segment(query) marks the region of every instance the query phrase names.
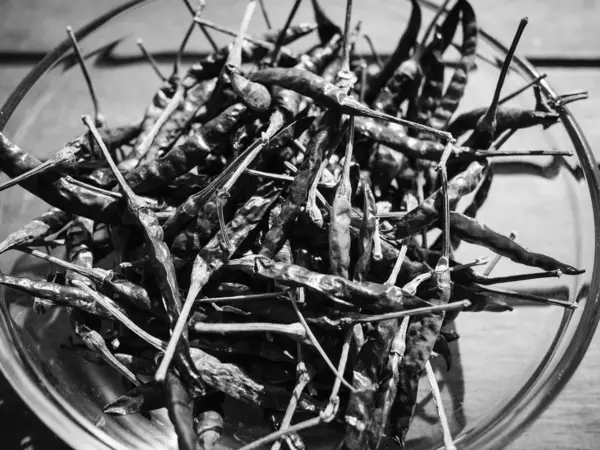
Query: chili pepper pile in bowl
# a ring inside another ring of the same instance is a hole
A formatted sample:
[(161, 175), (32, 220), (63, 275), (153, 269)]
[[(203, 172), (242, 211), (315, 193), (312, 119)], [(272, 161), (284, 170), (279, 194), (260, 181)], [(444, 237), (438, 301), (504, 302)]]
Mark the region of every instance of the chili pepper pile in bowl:
[[(415, 1), (394, 6), (404, 12), (393, 31), (399, 44), (384, 56), (370, 35), (378, 24), (356, 21), (361, 2), (348, 1), (341, 16), (316, 1), (294, 2), (276, 19), (261, 1), (236, 2), (240, 15), (218, 24), (205, 2), (131, 2), (73, 33), (38, 65), (14, 93), (0, 113), (0, 163), (11, 180), (1, 185), (2, 199), (0, 367), (14, 387), (45, 423), (74, 448), (346, 448), (497, 448), (515, 437), (556, 395), (581, 361), (598, 320), (594, 225), (598, 216), (598, 167), (566, 104), (586, 94), (556, 95), (542, 75), (514, 53), (527, 31), (522, 20), (509, 49), (478, 28), (475, 6), (466, 0), (450, 1), (437, 7)], [(131, 41), (123, 24), (162, 24), (182, 39), (171, 59), (139, 43), (140, 57), (122, 56), (116, 49)], [(215, 47), (189, 64), (190, 52), (199, 36)], [(261, 20), (267, 31), (251, 32)]]

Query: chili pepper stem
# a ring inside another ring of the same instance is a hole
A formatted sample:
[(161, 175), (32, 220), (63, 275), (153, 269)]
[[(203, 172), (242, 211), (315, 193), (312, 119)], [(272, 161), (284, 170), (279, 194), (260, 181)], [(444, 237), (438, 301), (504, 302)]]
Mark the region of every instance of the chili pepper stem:
[(340, 322), (346, 324), (367, 323), (409, 317), (428, 313), (445, 312), (465, 309), (471, 306), (471, 302), (467, 300), (442, 305), (428, 306), (414, 309), (383, 314), (356, 318), (340, 319)]
[(199, 17), (202, 11), (203, 10), (195, 10), (194, 17), (187, 29), (185, 34), (179, 46), (173, 66), (172, 74), (170, 78), (179, 82), (180, 78), (180, 70), (182, 59), (183, 54), (195, 27), (195, 19)]
[(102, 127), (107, 123), (103, 115), (100, 111), (98, 99), (86, 64), (83, 55), (71, 26), (67, 26), (66, 29), (67, 34), (71, 42), (79, 64), (84, 76), (93, 105), (95, 122), (98, 127)]
[[(295, 1), (284, 25), (280, 32), (276, 42), (271, 56), (270, 65), (273, 66), (277, 66), (280, 56), (280, 52), (283, 45), (284, 44), (287, 31), (299, 7), (302, 0), (295, 0)], [(261, 1), (261, 7), (262, 5), (262, 0)]]
[(272, 442), (288, 434), (296, 433), (305, 429), (311, 428), (317, 426), (321, 424), (323, 420), (320, 415), (316, 417), (312, 418), (294, 425), (284, 430), (282, 429), (274, 432), (240, 448), (240, 450), (253, 450), (258, 449), (264, 445), (268, 443)]
[(544, 73), (539, 75), (532, 80), (516, 90), (508, 94), (499, 100), (499, 106), (511, 100), (527, 90), (528, 89), (533, 86), (539, 85), (539, 82), (546, 78), (547, 74)]
[(267, 322), (243, 323), (200, 323), (193, 324), (195, 332), (200, 333), (217, 333), (221, 334), (234, 333), (247, 333), (251, 332), (270, 333), (275, 333), (287, 336), (297, 341), (311, 343), (307, 338), (307, 334), (303, 326), (298, 322), (290, 324), (279, 324)]
[(385, 284), (391, 285), (395, 285), (402, 266), (404, 260), (407, 252), (408, 248), (404, 242), (403, 242), (399, 253), (391, 273)]
[(372, 40), (370, 36), (368, 34), (364, 34), (363, 37), (367, 43), (374, 61), (375, 63), (379, 68), (383, 67), (383, 63), (379, 54), (376, 50)]
[[(178, 107), (184, 98), (185, 91), (183, 85), (178, 82), (175, 92), (164, 109), (161, 113), (135, 151), (141, 157), (140, 162), (148, 158), (146, 156), (149, 151), (154, 141), (158, 135), (161, 129)], [(175, 71), (179, 71), (178, 67), (174, 67), (174, 76), (176, 75)]]
[[(183, 0), (189, 12), (193, 16), (195, 16), (197, 12), (202, 12), (205, 7), (205, 0), (198, 0), (198, 8), (194, 8), (191, 4), (190, 0)], [(204, 35), (211, 46), (214, 52), (217, 52), (219, 48), (213, 38), (202, 24), (198, 23), (198, 26)]]
[(514, 37), (510, 48), (507, 54), (502, 67), (491, 104), (484, 115), (482, 116), (477, 125), (477, 129), (489, 134), (492, 138), (495, 133), (496, 123), (496, 113), (499, 102), (501, 91), (507, 74), (512, 61), (513, 56), (522, 34), (528, 22), (528, 18), (523, 18), (520, 22), (516, 33)]
[(426, 30), (423, 35), (421, 42), (417, 46), (413, 54), (410, 59), (414, 61), (418, 61), (422, 58), (425, 51), (427, 47), (426, 44), (433, 32), (438, 21), (442, 14), (446, 9), (451, 0), (445, 0), (443, 4), (438, 7), (434, 16), (430, 22)]
[(256, 6), (257, 0), (248, 0), (247, 4), (238, 33), (237, 32), (233, 46), (229, 53), (226, 63), (232, 65), (238, 68), (241, 67), (242, 61), (242, 45), (248, 30)]
[(577, 308), (577, 304), (570, 302), (557, 299), (550, 298), (546, 298), (531, 294), (509, 290), (497, 288), (493, 288), (480, 286), (479, 288), (482, 292), (486, 292), (494, 294), (500, 294), (506, 296), (511, 296), (520, 299), (542, 304), (550, 305), (559, 306), (563, 307), (567, 309), (573, 309)]
[(367, 86), (368, 67), (366, 63), (367, 62), (362, 61), (360, 65), (360, 72), (361, 76), (359, 97), (359, 101), (364, 103), (365, 101), (366, 92)]
[(489, 260), (489, 257), (480, 257), (469, 263), (461, 264), (449, 268), (450, 272), (454, 272), (470, 268), (476, 266), (487, 264)]
[(429, 360), (428, 360), (425, 365), (427, 376), (432, 392), (437, 411), (443, 431), (444, 439), (444, 445), (446, 450), (456, 450), (450, 430), (447, 417), (444, 410), (440, 390), (433, 369)]
[[(298, 360), (296, 372), (297, 372), (297, 381), (295, 386), (289, 403), (279, 428), (282, 430), (289, 428), (291, 421), (296, 410), (298, 401), (306, 387), (314, 376), (314, 372), (308, 368), (302, 356), (301, 344), (298, 342)], [(281, 447), (281, 441), (276, 441), (271, 448), (271, 450), (279, 450)]]
[(573, 156), (574, 153), (571, 151), (557, 150), (525, 150), (507, 151), (485, 150), (477, 150), (475, 153), (476, 156), (489, 158), (490, 157), (503, 157), (526, 156)]
[(167, 79), (160, 69), (157, 62), (150, 52), (146, 48), (144, 44), (143, 39), (138, 38), (136, 42), (137, 45), (140, 49), (142, 53), (145, 57), (156, 74), (163, 82), (167, 82)]
[(24, 247), (22, 247), (17, 250), (47, 261), (51, 264), (55, 264), (66, 269), (87, 277), (91, 279), (95, 282), (102, 282), (106, 275), (102, 276), (99, 274), (101, 269), (94, 269), (94, 270), (73, 264), (37, 250)]
[(188, 318), (197, 296), (200, 290), (193, 283), (189, 290), (186, 298), (171, 334), (164, 356), (157, 369), (154, 378), (156, 382), (164, 382), (166, 378), (169, 366), (175, 354), (176, 348), (183, 331), (187, 325)]
[[(339, 397), (338, 395), (341, 385), (342, 378), (336, 378), (333, 385), (328, 404), (324, 412), (324, 417), (332, 419), (337, 413), (339, 406)], [(353, 333), (353, 327), (348, 327), (340, 355), (337, 371), (342, 375), (345, 371), (348, 359), (351, 341)]]
[(353, 388), (351, 384), (346, 381), (343, 377), (343, 374), (339, 373), (312, 332), (309, 326), (294, 300), (290, 298), (290, 301), (297, 315), (300, 322), (305, 329), (307, 335), (310, 341), (315, 347), (327, 365), (335, 375), (336, 377), (341, 379), (341, 383), (349, 389), (352, 393), (356, 393), (356, 389)]
[(167, 343), (151, 335), (139, 327), (134, 322), (111, 305), (110, 302), (106, 301), (104, 296), (97, 292), (81, 281), (73, 279), (72, 284), (77, 287), (81, 288), (97, 302), (108, 311), (119, 321), (126, 327), (143, 340), (153, 347), (160, 351), (166, 351)]
[(54, 158), (51, 158), (37, 166), (29, 171), (25, 172), (20, 175), (13, 178), (0, 185), (0, 192), (5, 190), (15, 185), (23, 182), (42, 173), (46, 172), (50, 169), (55, 168), (61, 161)]
[(261, 299), (276, 298), (281, 296), (288, 295), (288, 291), (280, 291), (278, 292), (267, 293), (259, 294), (254, 294), (235, 296), (223, 297), (205, 298), (198, 300), (196, 300), (196, 304), (211, 303), (215, 303), (232, 302), (254, 300)]
[(268, 15), (266, 7), (264, 3), (264, 0), (259, 0), (259, 3), (261, 11), (267, 27), (267, 29), (271, 30), (272, 28), (271, 22)]
[(375, 261), (381, 261), (383, 258), (382, 246), (381, 242), (380, 229), (380, 221), (378, 217), (376, 217), (375, 224), (375, 230), (373, 236), (373, 243), (372, 256)]
[(343, 41), (342, 46), (343, 52), (342, 63), (341, 67), (340, 72), (343, 72), (345, 76), (350, 76), (350, 57), (351, 43), (349, 42), (350, 26), (351, 22), (352, 6), (352, 0), (346, 0), (346, 5), (345, 24), (343, 34)]
[(563, 273), (559, 270), (550, 271), (537, 273), (527, 274), (519, 274), (499, 277), (478, 279), (477, 283), (484, 285), (489, 285), (528, 280), (545, 278), (560, 277)]
[(98, 332), (93, 330), (89, 330), (81, 333), (81, 338), (89, 349), (99, 353), (104, 361), (120, 373), (132, 383), (136, 386), (140, 386), (141, 384), (133, 372), (132, 372), (124, 365), (119, 361), (116, 358), (108, 349), (104, 340)]
[(114, 162), (107, 148), (97, 130), (95, 126), (87, 115), (83, 115), (82, 120), (94, 137), (100, 147), (105, 158), (111, 168), (116, 179), (124, 195), (129, 198), (134, 198), (143, 201), (131, 190), (126, 181)]
[[(231, 29), (227, 28), (205, 19), (195, 19), (197, 23), (203, 26), (208, 28), (213, 29), (227, 35), (234, 37), (238, 37), (238, 32)], [(242, 40), (244, 40), (248, 42), (264, 49), (272, 51), (274, 48), (274, 44), (252, 36), (244, 35)], [(280, 50), (288, 55), (290, 53), (284, 48)]]
[[(500, 260), (501, 260), (502, 256), (497, 254), (494, 258), (486, 268), (483, 274), (485, 276), (489, 276)], [(517, 236), (517, 232), (512, 230), (509, 236), (509, 239), (514, 241), (515, 240)]]
[(228, 192), (223, 189), (216, 191), (217, 207), (217, 212), (220, 230), (224, 245), (226, 246), (228, 252), (231, 253), (234, 248), (227, 234), (225, 221), (224, 216), (224, 207), (227, 202), (227, 199), (231, 196)]

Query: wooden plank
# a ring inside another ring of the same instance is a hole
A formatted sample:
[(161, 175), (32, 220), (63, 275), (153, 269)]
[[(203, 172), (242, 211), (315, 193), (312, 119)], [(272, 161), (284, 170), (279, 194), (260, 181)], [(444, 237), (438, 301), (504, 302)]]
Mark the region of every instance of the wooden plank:
[[(509, 42), (520, 18), (529, 16), (530, 22), (519, 49), (521, 54), (543, 56), (600, 57), (597, 43), (600, 38), (600, 28), (596, 23), (600, 15), (600, 3), (587, 0), (560, 1), (526, 0), (509, 0), (500, 3), (494, 0), (473, 0), (481, 26), (505, 42)], [(76, 28), (113, 7), (122, 4), (124, 0), (106, 0), (102, 2), (90, 0), (64, 0), (51, 2), (44, 0), (10, 0), (3, 2), (0, 20), (0, 51), (50, 50), (65, 37), (64, 27), (69, 24)], [(392, 50), (404, 28), (410, 6), (408, 1), (390, 0), (364, 0), (355, 2), (354, 21), (362, 20), (364, 32), (371, 34), (380, 52), (388, 52)], [(127, 31), (134, 37), (141, 35), (148, 41), (149, 47), (158, 50), (172, 49), (182, 34), (181, 22), (188, 15), (181, 0), (157, 0), (147, 11), (153, 14), (137, 16), (138, 20), (127, 23)], [(207, 1), (205, 18), (236, 29), (242, 13), (243, 0)], [(281, 26), (287, 15), (290, 1), (266, 0), (273, 26)], [(328, 14), (342, 24), (345, 0), (321, 1)], [(310, 2), (305, 1), (297, 14), (298, 20), (312, 21)], [(257, 32), (265, 28), (263, 19), (257, 13), (251, 27), (252, 32)], [(208, 48), (204, 39), (199, 37), (192, 44), (192, 48), (203, 51)], [(151, 32), (160, 29), (160, 33)]]

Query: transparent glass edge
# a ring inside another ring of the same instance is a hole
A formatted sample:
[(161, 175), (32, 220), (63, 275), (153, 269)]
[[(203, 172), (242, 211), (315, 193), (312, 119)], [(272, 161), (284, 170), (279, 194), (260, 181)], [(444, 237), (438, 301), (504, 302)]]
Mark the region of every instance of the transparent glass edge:
[[(475, 432), (463, 434), (456, 442), (465, 448), (498, 448), (506, 445), (517, 437), (531, 425), (549, 403), (554, 400), (572, 376), (588, 348), (600, 318), (599, 276), (600, 266), (597, 255), (600, 248), (600, 173), (588, 143), (568, 108), (564, 107), (558, 109), (562, 121), (574, 144), (584, 172), (594, 208), (595, 245), (594, 270), (582, 320), (594, 329), (580, 325), (570, 346), (557, 365), (564, 369), (549, 376), (549, 386), (541, 386), (530, 390), (512, 406), (522, 406), (516, 412), (512, 409), (510, 418), (495, 415), (494, 419), (500, 419), (506, 426), (496, 427), (496, 434), (491, 437), (489, 427), (499, 425), (498, 420), (490, 420)], [(20, 357), (14, 344), (12, 325), (7, 322), (8, 312), (0, 289), (0, 307), (3, 312), (0, 322), (0, 369), (13, 387), (27, 404), (37, 404), (32, 411), (65, 442), (70, 443), (76, 438), (78, 447), (94, 449), (125, 449), (75, 410), (65, 411), (58, 404), (50, 401), (38, 384), (34, 373), (28, 371), (27, 362)], [(0, 131), (4, 128), (13, 112), (34, 83), (61, 58), (71, 45), (64, 40), (27, 74), (0, 110)], [(155, 0), (133, 0), (114, 9), (77, 31), (76, 36), (82, 38), (119, 14)], [(535, 77), (537, 72), (528, 62), (515, 56), (514, 61), (528, 76)], [(500, 52), (506, 52), (506, 47), (484, 31), (480, 30), (482, 37)], [(65, 429), (65, 418), (75, 419), (86, 431)], [(540, 84), (548, 97), (556, 99), (556, 94), (544, 79)], [(556, 335), (566, 328), (569, 321), (566, 317)], [(541, 377), (546, 367), (542, 367), (537, 378)], [(52, 397), (60, 397), (55, 392)], [(111, 446), (104, 444), (112, 441)], [(539, 395), (544, 389), (544, 396)]]
[[(595, 237), (594, 250), (594, 264), (591, 283), (580, 322), (569, 345), (556, 365), (559, 370), (549, 374), (544, 385), (534, 383), (546, 375), (549, 359), (545, 357), (542, 362), (546, 363), (535, 372), (520, 392), (522, 397), (515, 396), (499, 411), (483, 422), (479, 422), (476, 430), (467, 430), (457, 438), (457, 444), (466, 449), (490, 449), (503, 448), (523, 433), (556, 398), (572, 377), (588, 349), (600, 319), (600, 262), (598, 258), (600, 247), (600, 172), (589, 144), (571, 112), (567, 107), (559, 105), (556, 109), (562, 123), (570, 137), (580, 162), (589, 191), (593, 209)], [(525, 59), (515, 55), (512, 62), (530, 79), (535, 79), (539, 75), (535, 68)], [(558, 346), (572, 316), (572, 311), (565, 311), (561, 324), (546, 356)], [(496, 39), (480, 28), (481, 36), (499, 52), (505, 54), (508, 49)], [(550, 99), (557, 100), (558, 96), (545, 79), (540, 82), (543, 93)]]
[[(15, 337), (16, 331), (8, 319), (9, 315), (4, 298), (4, 288), (0, 288), (0, 308), (2, 312), (0, 320), (0, 370), (11, 386), (36, 416), (51, 430), (68, 445), (94, 450), (126, 450), (126, 448), (93, 424), (81, 414), (64, 402), (59, 394), (51, 389), (44, 390), (40, 386), (49, 387), (43, 376), (35, 370), (35, 365), (17, 351), (20, 347)], [(21, 81), (0, 109), (0, 132), (4, 129), (10, 118), (24, 97), (39, 78), (49, 71), (71, 48), (70, 40), (65, 39), (38, 63), (32, 69)], [(130, 0), (95, 19), (75, 32), (77, 38), (82, 39), (122, 13), (129, 12), (144, 4), (150, 3), (155, 0)], [(73, 420), (80, 426), (68, 426)]]

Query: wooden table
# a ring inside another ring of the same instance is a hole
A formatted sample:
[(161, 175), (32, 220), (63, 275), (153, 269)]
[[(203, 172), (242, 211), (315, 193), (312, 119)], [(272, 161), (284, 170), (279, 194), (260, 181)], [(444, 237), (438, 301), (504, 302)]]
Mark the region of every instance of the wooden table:
[[(600, 51), (597, 44), (600, 40), (600, 28), (596, 22), (600, 19), (600, 3), (589, 0), (560, 1), (526, 0), (509, 0), (502, 2), (490, 0), (472, 0), (479, 15), (479, 25), (508, 44), (521, 16), (529, 16), (530, 22), (519, 48), (521, 54), (553, 67), (544, 67), (554, 88), (561, 94), (579, 89), (588, 89), (591, 94), (590, 99), (573, 105), (572, 109), (597, 156), (600, 156), (600, 128), (597, 123), (600, 106)], [(97, 15), (122, 2), (118, 0), (99, 2), (92, 0), (4, 0), (0, 20), (0, 102), (4, 101), (37, 58), (64, 38), (64, 26), (69, 23), (76, 29)], [(600, 432), (600, 410), (597, 406), (600, 402), (600, 335), (596, 334), (584, 361), (566, 388), (535, 424), (514, 442), (509, 448), (534, 450), (549, 449), (578, 450), (599, 448)], [(2, 426), (2, 449), (63, 449), (67, 448), (35, 416), (12, 390), (4, 379), (0, 376), (0, 422)], [(393, 2), (384, 0), (355, 1), (357, 11), (354, 17), (360, 17), (365, 24), (369, 23), (369, 11), (377, 5), (388, 9)], [(272, 19), (282, 21), (281, 15), (286, 2), (266, 1), (273, 8)], [(322, 1), (333, 11), (342, 11), (345, 3), (341, 0), (329, 2)], [(378, 23), (377, 30), (388, 30), (386, 24)], [(396, 43), (393, 37), (388, 48), (379, 48), (383, 53)], [(560, 68), (560, 59), (569, 66)]]

